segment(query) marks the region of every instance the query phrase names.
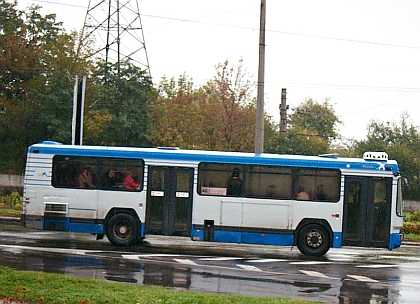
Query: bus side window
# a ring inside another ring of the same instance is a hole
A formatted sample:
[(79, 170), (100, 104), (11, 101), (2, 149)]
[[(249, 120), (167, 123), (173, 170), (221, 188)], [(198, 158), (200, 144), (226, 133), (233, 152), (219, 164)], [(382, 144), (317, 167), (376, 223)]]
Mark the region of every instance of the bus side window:
[[(335, 170), (317, 169), (298, 169), (296, 172), (296, 186), (294, 194), (294, 198), (298, 200), (325, 201), (332, 202), (336, 202), (339, 200), (340, 180), (340, 176), (339, 171)], [(299, 195), (302, 191), (303, 185), (305, 185), (304, 188), (307, 195), (303, 194)]]
[(265, 198), (286, 199), (290, 199), (291, 195), (292, 181), (291, 169), (288, 167), (263, 166), (257, 165), (250, 165), (247, 167), (245, 197), (256, 198)]
[(200, 163), (198, 167), (198, 185), (197, 190), (200, 195), (219, 196), (242, 196), (242, 179), (241, 166), (233, 164), (207, 163)]

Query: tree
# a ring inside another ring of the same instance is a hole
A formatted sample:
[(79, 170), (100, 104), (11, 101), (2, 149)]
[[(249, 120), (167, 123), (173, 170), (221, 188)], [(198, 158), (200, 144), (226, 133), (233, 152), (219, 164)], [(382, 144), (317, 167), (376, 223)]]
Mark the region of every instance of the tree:
[(267, 139), (265, 146), (265, 151), (273, 153), (315, 155), (329, 153), (331, 141), (338, 138), (337, 125), (341, 123), (332, 106), (327, 99), (322, 103), (319, 103), (310, 98), (306, 100), (294, 110), (288, 119), (288, 129), (286, 137), (282, 137), (278, 133), (274, 136)]
[(92, 84), (90, 88), (90, 94), (86, 95), (84, 127), (85, 127), (84, 142), (87, 144), (106, 145), (135, 146), (139, 147), (150, 146), (148, 139), (149, 128), (148, 105), (149, 101), (155, 98), (156, 94), (150, 78), (145, 71), (135, 66), (128, 62), (122, 63), (118, 66), (114, 65), (110, 65), (106, 66), (104, 62), (98, 62), (96, 70), (91, 78)]
[(416, 127), (409, 123), (409, 114), (404, 112), (399, 123), (371, 121), (368, 132), (367, 139), (357, 142), (356, 148), (356, 152), (360, 158), (365, 151), (386, 151), (390, 159), (394, 159), (398, 161), (400, 172), (409, 179), (409, 183), (408, 187), (404, 193), (405, 198), (420, 200), (420, 135)]
[[(43, 105), (36, 97), (37, 93), (43, 93), (48, 84), (52, 82), (50, 64), (60, 56), (61, 49), (57, 47), (69, 38), (64, 33), (61, 23), (55, 21), (55, 15), (40, 16), (38, 6), (33, 6), (26, 12), (17, 10), (14, 4), (1, 0), (0, 5), (0, 99), (1, 106), (0, 121), (0, 136), (4, 144), (0, 148), (0, 156), (3, 166), (2, 171), (12, 172), (18, 168), (18, 172), (22, 172), (25, 161), (27, 146), (35, 142), (47, 138), (43, 135), (47, 127), (48, 121), (43, 119), (43, 110), (51, 108)], [(56, 67), (55, 71), (62, 71)]]
[(289, 123), (291, 127), (296, 129), (305, 130), (315, 136), (321, 137), (331, 143), (331, 141), (338, 137), (337, 125), (341, 123), (332, 106), (327, 98), (322, 104), (317, 102), (311, 98), (304, 101), (301, 105), (299, 105), (289, 117)]
[(186, 148), (231, 151), (253, 151), (255, 124), (255, 99), (253, 95), (254, 85), (248, 78), (248, 74), (243, 70), (242, 59), (237, 65), (230, 67), (228, 61), (216, 66), (216, 76), (198, 89), (194, 89), (192, 81), (187, 79), (186, 75), (181, 75), (178, 80), (163, 78), (159, 86), (159, 97), (152, 103), (151, 110), (152, 125), (151, 140), (154, 146), (175, 146)]

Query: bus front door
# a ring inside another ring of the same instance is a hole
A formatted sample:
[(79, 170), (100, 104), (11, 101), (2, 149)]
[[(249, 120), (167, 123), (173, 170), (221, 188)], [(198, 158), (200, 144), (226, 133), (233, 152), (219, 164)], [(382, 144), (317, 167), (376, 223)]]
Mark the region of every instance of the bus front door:
[(389, 244), (390, 232), (391, 192), (392, 178), (361, 177), (357, 176), (347, 176), (345, 182), (345, 190), (343, 222), (343, 245), (367, 247), (378, 247), (387, 248)]
[(193, 189), (194, 168), (188, 168), (174, 167), (148, 166), (148, 173), (147, 194), (146, 217), (146, 234), (174, 236), (191, 236), (192, 209)]

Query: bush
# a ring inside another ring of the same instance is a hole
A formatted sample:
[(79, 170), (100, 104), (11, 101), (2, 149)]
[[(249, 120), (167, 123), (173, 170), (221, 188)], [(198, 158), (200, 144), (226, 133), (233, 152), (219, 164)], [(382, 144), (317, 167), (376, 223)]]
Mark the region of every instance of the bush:
[(11, 208), (13, 208), (17, 206), (21, 207), (22, 198), (19, 192), (12, 192), (12, 193), (5, 195), (1, 197), (0, 202), (1, 204)]
[(405, 222), (403, 225), (402, 229), (401, 227), (401, 232), (405, 234), (415, 234), (420, 235), (420, 225), (410, 222)]
[(410, 220), (412, 222), (420, 222), (420, 210), (416, 210), (418, 211), (414, 211), (411, 215)]

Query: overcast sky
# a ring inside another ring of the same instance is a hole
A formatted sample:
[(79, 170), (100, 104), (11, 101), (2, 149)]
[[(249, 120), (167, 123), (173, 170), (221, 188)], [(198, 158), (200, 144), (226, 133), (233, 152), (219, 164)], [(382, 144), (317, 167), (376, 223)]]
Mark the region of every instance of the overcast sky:
[[(328, 98), (344, 125), (340, 126), (340, 133), (347, 138), (364, 139), (367, 133), (367, 125), (372, 120), (398, 122), (404, 112), (409, 113), (413, 124), (420, 126), (420, 0), (393, 1), (387, 0), (350, 1), (338, 0), (266, 0), (267, 15), (266, 20), (265, 110), (278, 121), (281, 89), (287, 88), (287, 102), (292, 109), (309, 97), (321, 102)], [(241, 57), (248, 72), (257, 80), (258, 68), (260, 0), (138, 0), (146, 49), (154, 82), (158, 83), (163, 75), (176, 78), (185, 72), (198, 87), (215, 76), (215, 66), (227, 60), (232, 64), (237, 64)], [(57, 13), (57, 21), (62, 21), (67, 30), (80, 30), (84, 23), (89, 1), (85, 0), (56, 0), (47, 1), (18, 0), (19, 9), (34, 3), (43, 7), (42, 13)]]

